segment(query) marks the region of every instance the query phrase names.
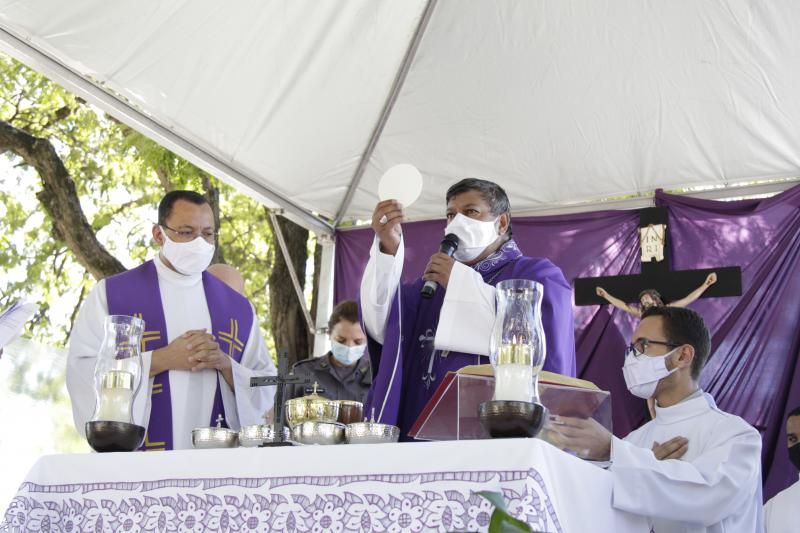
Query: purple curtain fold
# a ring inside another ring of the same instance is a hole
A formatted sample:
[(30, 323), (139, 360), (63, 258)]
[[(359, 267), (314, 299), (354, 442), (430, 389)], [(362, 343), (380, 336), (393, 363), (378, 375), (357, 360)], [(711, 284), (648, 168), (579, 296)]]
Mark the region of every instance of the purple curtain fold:
[(740, 416), (758, 429), (763, 437), (763, 470), (766, 499), (797, 480), (797, 472), (788, 460), (785, 432), (785, 417), (787, 412), (800, 404), (800, 278), (800, 185), (768, 199), (719, 202), (689, 198), (657, 192), (656, 203), (669, 208), (672, 242), (673, 269), (708, 268), (735, 264), (742, 268), (743, 296), (736, 298), (701, 299), (691, 306), (705, 317), (712, 332), (712, 351), (703, 374), (702, 386), (715, 397), (720, 408)]
[[(703, 387), (714, 395), (720, 408), (744, 418), (762, 432), (765, 499), (794, 482), (797, 474), (787, 459), (784, 414), (800, 403), (800, 274), (800, 185), (770, 199), (723, 202), (697, 199), (656, 192), (656, 204), (669, 209), (673, 270), (741, 266), (743, 296), (698, 300), (691, 307), (703, 314), (712, 332), (712, 352), (703, 375)], [(525, 255), (549, 258), (562, 269), (566, 278), (639, 273), (637, 211), (601, 211), (588, 213), (513, 219), (513, 235)], [(635, 319), (610, 306), (574, 307), (578, 375), (612, 392), (614, 433), (623, 436), (646, 420), (645, 403), (627, 393), (621, 373), (624, 349), (635, 326)], [(373, 238), (370, 228), (337, 233), (334, 301), (356, 297)], [(406, 252), (403, 279), (410, 281), (420, 275), (443, 235), (444, 220), (404, 224)]]

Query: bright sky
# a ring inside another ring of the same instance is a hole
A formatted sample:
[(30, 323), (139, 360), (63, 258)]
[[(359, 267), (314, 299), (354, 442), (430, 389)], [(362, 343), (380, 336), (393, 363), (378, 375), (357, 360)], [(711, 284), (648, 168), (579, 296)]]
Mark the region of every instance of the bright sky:
[[(72, 414), (68, 401), (56, 403), (50, 400), (37, 400), (28, 395), (11, 392), (12, 371), (16, 364), (31, 363), (24, 375), (25, 386), (31, 389), (39, 389), (41, 377), (63, 375), (65, 371), (66, 351), (46, 347), (25, 339), (19, 339), (5, 347), (0, 363), (0, 421), (3, 429), (0, 433), (0, 461), (2, 465), (0, 479), (0, 509), (4, 511), (27, 473), (41, 455), (68, 452), (90, 452), (89, 447), (79, 436), (72, 423)], [(61, 389), (62, 398), (67, 399), (66, 386)]]

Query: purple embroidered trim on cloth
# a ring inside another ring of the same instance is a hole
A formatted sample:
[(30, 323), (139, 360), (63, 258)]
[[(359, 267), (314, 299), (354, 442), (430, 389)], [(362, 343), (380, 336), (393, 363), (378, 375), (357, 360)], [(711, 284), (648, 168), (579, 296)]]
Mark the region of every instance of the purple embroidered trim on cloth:
[(485, 273), (493, 270), (497, 265), (509, 262), (522, 256), (522, 253), (518, 246), (514, 240), (509, 240), (500, 248), (492, 254), (478, 263), (472, 266), (473, 269), (480, 273)]
[[(299, 477), (172, 479), (152, 481), (41, 486), (25, 482), (11, 504), (0, 527), (10, 531), (160, 531), (376, 531), (419, 531), (486, 530), (493, 506), (473, 492), (493, 482), (504, 482), (502, 491), (511, 513), (539, 530), (563, 532), (543, 479), (535, 469), (518, 471), (446, 472), (336, 476), (303, 476)], [(234, 495), (215, 490), (216, 494), (205, 492), (221, 487), (240, 489)], [(147, 491), (172, 488), (167, 495), (150, 496)], [(84, 497), (94, 491), (112, 491), (124, 494), (104, 493), (95, 499)], [(59, 499), (42, 499), (41, 494), (62, 495)], [(357, 483), (365, 483), (364, 492), (358, 492)], [(462, 487), (470, 482), (478, 487)]]

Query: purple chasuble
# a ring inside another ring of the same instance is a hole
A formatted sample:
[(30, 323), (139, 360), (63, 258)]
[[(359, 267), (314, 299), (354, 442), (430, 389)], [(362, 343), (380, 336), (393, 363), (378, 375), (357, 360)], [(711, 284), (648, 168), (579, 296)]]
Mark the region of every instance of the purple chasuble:
[[(447, 372), (454, 371), (468, 365), (489, 363), (489, 357), (472, 354), (434, 350), (433, 343), (445, 294), (444, 290), (438, 290), (432, 299), (423, 299), (419, 293), (424, 280), (419, 279), (412, 283), (403, 283), (393, 301), (382, 346), (369, 337), (369, 349), (373, 370), (373, 382), (364, 411), (370, 414), (372, 407), (379, 422), (400, 426), (402, 439), (408, 439), (407, 433)], [(547, 353), (544, 370), (575, 377), (576, 368), (572, 305), (572, 290), (560, 269), (547, 259), (524, 257), (514, 241), (510, 240), (496, 252), (472, 267), (492, 286), (506, 279), (529, 279), (543, 284), (542, 321), (546, 336)]]
[[(141, 351), (150, 351), (167, 346), (168, 340), (156, 266), (152, 261), (148, 261), (138, 267), (106, 279), (106, 292), (109, 314), (136, 316), (145, 320), (145, 331), (143, 335)], [(232, 357), (236, 362), (240, 362), (249, 336), (253, 321), (253, 312), (248, 300), (208, 272), (202, 272), (202, 281), (213, 331), (222, 351)], [(146, 451), (173, 450), (173, 433), (169, 370), (155, 376), (151, 394), (151, 411), (145, 441), (141, 449)], [(216, 418), (220, 413), (226, 418), (221, 393), (219, 372), (217, 372), (217, 384), (209, 426), (216, 426)]]

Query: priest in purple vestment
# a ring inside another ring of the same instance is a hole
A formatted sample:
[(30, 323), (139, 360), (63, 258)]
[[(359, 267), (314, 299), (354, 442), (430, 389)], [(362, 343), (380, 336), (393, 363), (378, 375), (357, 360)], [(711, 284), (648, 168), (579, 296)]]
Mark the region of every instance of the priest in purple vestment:
[[(432, 256), (422, 276), (413, 283), (400, 283), (405, 253), (401, 225), (405, 218), (403, 206), (394, 200), (380, 202), (373, 213), (372, 226), (376, 235), (360, 289), (362, 316), (370, 342), (369, 349), (373, 366), (373, 386), (367, 401), (367, 413), (374, 409), (377, 421), (399, 425), (404, 438), (447, 372), (469, 365), (489, 363), (489, 342), (495, 314), (495, 287), (498, 282), (509, 279), (530, 279), (543, 284), (542, 320), (546, 336), (547, 354), (544, 369), (573, 377), (576, 371), (571, 288), (559, 268), (547, 259), (524, 256), (511, 236), (510, 203), (504, 190), (492, 181), (470, 178), (451, 186), (446, 195), (447, 226), (443, 234), (456, 234), (460, 245), (452, 258), (440, 252)], [(437, 282), (440, 287), (431, 299), (421, 298), (420, 289), (429, 280)]]
[(143, 450), (150, 451), (190, 448), (192, 429), (212, 425), (221, 415), (225, 426), (237, 429), (241, 426), (261, 423), (263, 414), (272, 407), (274, 392), (272, 387), (250, 388), (249, 383), (252, 376), (275, 375), (276, 370), (260, 331), (258, 318), (248, 299), (206, 271), (215, 250), (215, 229), (213, 212), (207, 200), (197, 192), (177, 190), (167, 193), (159, 204), (158, 221), (152, 228), (153, 240), (161, 247), (153, 259), (123, 273), (101, 280), (92, 290), (82, 305), (71, 334), (67, 367), (67, 385), (71, 399), (76, 428), (82, 435), (85, 422), (91, 418), (95, 404), (93, 376), (96, 357), (103, 339), (103, 320), (113, 314), (137, 316), (146, 321), (141, 350), (144, 369), (143, 383), (134, 400), (133, 420), (147, 429)]

